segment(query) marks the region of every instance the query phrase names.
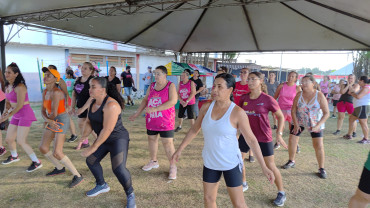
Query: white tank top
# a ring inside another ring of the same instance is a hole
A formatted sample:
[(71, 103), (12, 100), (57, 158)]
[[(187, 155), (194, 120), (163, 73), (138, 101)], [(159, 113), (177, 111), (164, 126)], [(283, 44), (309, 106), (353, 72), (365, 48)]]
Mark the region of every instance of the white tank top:
[(232, 101), (226, 113), (218, 120), (213, 120), (211, 116), (215, 101), (213, 101), (209, 107), (208, 111), (203, 119), (201, 127), (204, 137), (204, 147), (202, 153), (203, 158), (204, 162), (204, 166), (210, 169), (215, 170), (224, 171), (234, 169), (238, 164), (241, 172), (242, 168), (242, 160), (241, 153), (239, 149), (237, 135), (237, 129), (232, 126), (230, 122), (230, 116), (233, 109), (235, 105)]
[[(354, 98), (353, 105), (354, 108), (362, 106), (365, 106), (370, 105), (370, 91), (367, 94), (360, 99), (358, 99)], [(369, 91), (370, 89), (370, 85), (366, 85), (365, 88), (369, 88)]]

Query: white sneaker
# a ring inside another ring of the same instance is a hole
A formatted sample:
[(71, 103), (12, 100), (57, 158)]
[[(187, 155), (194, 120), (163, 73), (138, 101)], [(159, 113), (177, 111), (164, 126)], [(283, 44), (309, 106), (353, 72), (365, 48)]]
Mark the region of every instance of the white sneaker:
[(144, 166), (143, 166), (142, 170), (147, 171), (149, 171), (154, 168), (158, 168), (159, 166), (159, 165), (158, 161), (154, 162), (153, 160), (150, 160), (150, 162)]
[(247, 191), (249, 187), (248, 184), (244, 185), (243, 183), (242, 187), (243, 185), (243, 192)]

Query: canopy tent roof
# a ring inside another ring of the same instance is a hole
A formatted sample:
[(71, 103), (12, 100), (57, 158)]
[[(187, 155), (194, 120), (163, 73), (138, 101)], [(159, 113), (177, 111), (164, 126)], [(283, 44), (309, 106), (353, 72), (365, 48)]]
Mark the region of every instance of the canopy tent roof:
[(191, 71), (198, 70), (201, 76), (212, 76), (217, 72), (215, 72), (210, 69), (200, 65), (195, 64), (191, 64), (175, 62), (169, 62), (169, 63), (165, 65), (168, 71), (167, 74), (170, 75), (181, 75), (182, 72), (186, 69), (190, 69)]
[(216, 52), (239, 51), (336, 50), (370, 50), (370, 0), (364, 0), (241, 0), (133, 0), (127, 1), (105, 0), (86, 0), (82, 1), (68, 0), (59, 1), (41, 0), (1, 0), (0, 5), (0, 18), (8, 24), (38, 25), (38, 27), (47, 28), (109, 40), (152, 48), (186, 52)]
[(330, 75), (342, 75), (346, 76), (353, 73), (353, 71), (354, 63), (351, 63), (335, 71), (330, 73)]

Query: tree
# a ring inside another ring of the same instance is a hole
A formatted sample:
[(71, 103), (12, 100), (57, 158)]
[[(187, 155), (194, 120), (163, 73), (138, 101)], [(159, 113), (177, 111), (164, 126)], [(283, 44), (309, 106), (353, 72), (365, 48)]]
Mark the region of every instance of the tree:
[(353, 68), (354, 70), (353, 72), (357, 78), (358, 77), (365, 75), (365, 76), (369, 76), (370, 68), (370, 51), (355, 51), (354, 53), (353, 51), (353, 56), (354, 64)]

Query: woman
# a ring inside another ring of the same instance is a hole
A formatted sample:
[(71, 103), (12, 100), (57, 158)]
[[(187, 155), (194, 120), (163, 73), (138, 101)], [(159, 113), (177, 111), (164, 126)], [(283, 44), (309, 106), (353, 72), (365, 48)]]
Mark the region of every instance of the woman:
[[(66, 133), (69, 128), (70, 116), (69, 116), (65, 107), (65, 96), (62, 90), (58, 86), (60, 75), (58, 71), (54, 69), (49, 69), (45, 67), (43, 68), (44, 76), (44, 84), (47, 86), (43, 94), (43, 104), (41, 112), (44, 119), (47, 124), (43, 136), (42, 140), (39, 147), (40, 152), (54, 164), (55, 166), (54, 170), (46, 174), (46, 176), (53, 176), (65, 173), (65, 169), (63, 166), (67, 167), (74, 176), (69, 186), (71, 188), (75, 187), (83, 181), (82, 175), (77, 171), (75, 167), (67, 156), (63, 152), (63, 147), (65, 139)], [(53, 154), (50, 150), (50, 144), (54, 139), (54, 145)]]
[[(294, 71), (293, 71), (288, 74), (288, 78), (287, 82), (280, 84), (277, 89), (274, 96), (275, 99), (278, 99), (279, 106), (284, 116), (285, 121), (288, 121), (289, 125), (289, 129), (291, 128), (292, 116), (291, 110), (293, 105), (293, 101), (297, 93), (301, 91), (300, 87), (296, 84), (296, 83), (298, 79), (298, 73)], [(274, 146), (274, 149), (277, 149), (281, 146), (277, 140)], [(299, 153), (300, 149), (298, 145), (297, 148), (297, 153)], [(283, 130), (284, 128), (285, 124), (284, 126), (283, 124)]]
[[(242, 68), (240, 71), (240, 80), (242, 81), (236, 82), (235, 88), (233, 92), (234, 103), (238, 105), (239, 105), (240, 98), (241, 96), (250, 92), (247, 81), (249, 72), (249, 69), (247, 68)], [(255, 162), (254, 156), (252, 151), (249, 151), (249, 162)], [(243, 177), (243, 190), (246, 191), (247, 187), (248, 187)], [(248, 155), (244, 152), (242, 152), (242, 154), (243, 162), (246, 157)]]
[(93, 130), (98, 136), (98, 137), (91, 146), (86, 149), (82, 154), (83, 157), (87, 157), (86, 162), (89, 168), (96, 180), (96, 186), (85, 194), (89, 197), (97, 196), (102, 193), (108, 192), (110, 188), (104, 179), (102, 167), (100, 163), (109, 152), (111, 157), (112, 168), (114, 173), (124, 189), (127, 197), (127, 208), (132, 208), (136, 207), (135, 198), (132, 185), (130, 173), (126, 167), (129, 142), (129, 134), (122, 124), (121, 112), (121, 108), (123, 100), (119, 93), (116, 89), (114, 85), (108, 83), (106, 78), (101, 77), (97, 77), (92, 79), (90, 90), (90, 96), (95, 99), (90, 106), (86, 123), (83, 133), (83, 138), (87, 138)]
[[(5, 85), (2, 72), (1, 74), (0, 72), (0, 83), (1, 87), (0, 94), (0, 115), (2, 115), (4, 113), (6, 101), (6, 96), (4, 92), (3, 92)], [(6, 149), (3, 145), (2, 140), (2, 135), (1, 130), (5, 130), (5, 124), (3, 129), (0, 128), (0, 156), (4, 155), (6, 153)], [(1, 67), (0, 70), (1, 72)]]
[(316, 156), (319, 166), (319, 172), (318, 174), (320, 178), (326, 178), (327, 174), (324, 168), (324, 161), (325, 157), (323, 141), (323, 130), (325, 126), (325, 122), (329, 116), (329, 110), (326, 98), (322, 93), (314, 89), (314, 78), (311, 76), (306, 76), (302, 78), (302, 92), (299, 92), (294, 99), (292, 110), (292, 120), (293, 120), (290, 131), (288, 150), (289, 152), (289, 160), (283, 167), (284, 169), (293, 168), (295, 167), (295, 160), (296, 150), (300, 135), (302, 131), (306, 128), (310, 131), (312, 139), (313, 146), (315, 150)]
[(370, 203), (370, 151), (369, 151), (367, 160), (366, 161), (364, 165), (363, 172), (362, 172), (358, 187), (355, 194), (350, 199), (348, 207), (351, 208), (367, 208)]
[[(279, 85), (279, 82), (275, 80), (276, 78), (276, 73), (274, 72), (269, 72), (268, 81), (266, 83), (268, 95), (274, 97), (276, 91)], [(277, 120), (274, 115), (273, 118), (273, 120), (274, 124), (273, 129), (277, 129)]]
[(9, 102), (10, 109), (6, 109), (4, 114), (1, 116), (0, 123), (5, 121), (11, 117), (12, 117), (7, 131), (6, 140), (9, 149), (11, 154), (2, 164), (6, 165), (20, 160), (17, 153), (15, 139), (17, 142), (29, 156), (32, 162), (26, 172), (32, 172), (42, 167), (40, 160), (39, 160), (29, 144), (27, 142), (27, 138), (32, 122), (37, 120), (33, 111), (30, 104), (27, 91), (27, 87), (25, 81), (19, 68), (16, 63), (13, 62), (6, 68), (5, 73), (5, 77), (7, 81), (5, 85), (5, 90), (7, 102)]
[(324, 80), (319, 83), (321, 90), (321, 91), (324, 95), (326, 97), (328, 96), (330, 84), (330, 80), (329, 76), (324, 76)]
[(331, 92), (333, 95), (332, 99), (333, 105), (333, 113), (331, 117), (332, 118), (336, 118), (335, 114), (337, 110), (337, 104), (339, 100), (341, 95), (340, 92), (340, 86), (344, 84), (344, 80), (342, 78), (339, 82), (339, 84), (335, 84), (332, 91)]
[(369, 86), (370, 78), (369, 80), (367, 76), (361, 76), (359, 82), (360, 90), (357, 92), (350, 91), (349, 94), (350, 95), (354, 98), (353, 103), (354, 110), (353, 112), (349, 117), (349, 128), (348, 133), (343, 137), (350, 140), (352, 137), (356, 123), (356, 120), (358, 120), (361, 126), (364, 137), (363, 138), (359, 143), (364, 144), (370, 144), (370, 140), (368, 138), (369, 129), (367, 123), (368, 117), (370, 114), (370, 84)]
[[(149, 171), (154, 168), (158, 168), (159, 164), (157, 159), (158, 143), (158, 134), (161, 138), (168, 160), (171, 161), (172, 156), (175, 151), (173, 140), (175, 123), (175, 105), (177, 102), (177, 96), (175, 84), (167, 80), (167, 68), (164, 66), (157, 66), (154, 72), (155, 80), (148, 89), (147, 93), (136, 112), (130, 118), (131, 122), (135, 120), (146, 107), (146, 125), (148, 138), (150, 162), (141, 168), (145, 171)], [(170, 165), (169, 176), (168, 178), (172, 180), (176, 179), (177, 172), (177, 168), (175, 164)]]
[[(242, 96), (240, 100), (239, 105), (247, 114), (250, 122), (250, 126), (253, 132), (256, 137), (263, 156), (264, 161), (269, 169), (273, 171), (275, 178), (275, 183), (278, 189), (278, 194), (273, 203), (277, 206), (283, 206), (286, 200), (286, 195), (283, 186), (282, 177), (274, 162), (273, 138), (268, 115), (270, 111), (275, 115), (279, 122), (276, 134), (276, 140), (285, 145), (285, 143), (282, 138), (283, 131), (284, 117), (276, 100), (272, 97), (264, 93), (267, 93), (262, 74), (258, 72), (251, 72), (248, 77), (248, 85), (251, 92)], [(250, 149), (242, 134), (239, 138), (239, 146), (242, 152), (247, 153)], [(245, 176), (245, 172), (243, 169), (243, 179)]]
[(109, 76), (107, 76), (105, 77), (109, 80), (107, 81), (112, 84), (116, 87), (117, 91), (117, 92), (121, 92), (121, 82), (117, 76), (116, 78), (116, 68), (113, 66), (111, 66), (109, 70)]
[[(92, 78), (93, 78), (92, 74), (94, 73), (94, 67), (90, 62), (86, 62), (82, 65), (81, 70), (82, 76), (77, 79), (74, 86), (74, 90), (72, 94), (72, 114), (76, 114), (75, 112), (75, 108), (77, 105), (77, 108), (82, 108), (89, 99), (90, 95), (89, 94), (89, 90), (90, 86), (89, 83)], [(78, 115), (78, 123), (80, 130), (80, 132), (83, 132), (83, 130), (87, 115), (87, 110), (84, 111), (84, 112)], [(86, 148), (89, 147), (88, 139), (86, 137), (83, 141), (79, 142), (78, 147), (77, 145), (76, 149)]]
[(271, 183), (275, 180), (274, 174), (266, 166), (263, 160), (261, 151), (249, 125), (248, 117), (243, 110), (230, 100), (230, 96), (234, 90), (235, 84), (235, 80), (231, 74), (222, 73), (216, 76), (212, 90), (212, 95), (213, 99), (212, 103), (206, 103), (202, 105), (199, 116), (195, 123), (188, 132), (178, 149), (173, 155), (172, 160), (173, 165), (178, 161), (184, 148), (192, 141), (202, 128), (204, 139), (204, 146), (202, 155), (204, 160), (203, 175), (204, 199), (205, 207), (216, 207), (216, 200), (220, 177), (224, 174), (228, 192), (234, 207), (247, 207), (244, 199), (242, 187), (242, 162), (236, 135), (238, 128), (246, 139), (246, 141), (252, 149), (264, 173)]
[[(344, 81), (344, 84), (340, 86), (340, 93), (342, 94), (337, 104), (338, 115), (337, 124), (337, 130), (332, 134), (336, 135), (340, 134), (340, 133), (342, 126), (346, 111), (349, 115), (353, 113), (354, 109), (353, 104), (353, 96), (348, 93), (351, 92), (357, 92), (360, 88), (358, 84), (355, 83), (356, 79), (355, 75), (351, 74), (348, 77), (348, 83)], [(353, 132), (352, 137), (356, 137), (356, 124)]]
[(181, 76), (181, 80), (178, 87), (178, 93), (180, 104), (178, 113), (178, 117), (179, 121), (178, 126), (175, 130), (175, 132), (181, 131), (182, 127), (183, 119), (185, 114), (185, 110), (186, 110), (188, 118), (190, 122), (190, 126), (194, 124), (194, 107), (195, 103), (196, 87), (194, 82), (189, 79), (191, 72), (189, 69), (185, 69), (182, 73)]
[[(63, 80), (65, 81), (68, 93), (68, 106), (70, 107), (72, 104), (72, 96), (75, 83), (75, 79), (73, 70), (71, 69), (67, 70), (66, 73), (66, 78)], [(71, 137), (68, 140), (68, 142), (73, 142), (77, 140), (77, 137), (75, 125), (72, 119), (72, 117), (70, 117), (70, 125), (69, 129), (71, 133)], [(68, 69), (68, 67), (66, 68)]]

